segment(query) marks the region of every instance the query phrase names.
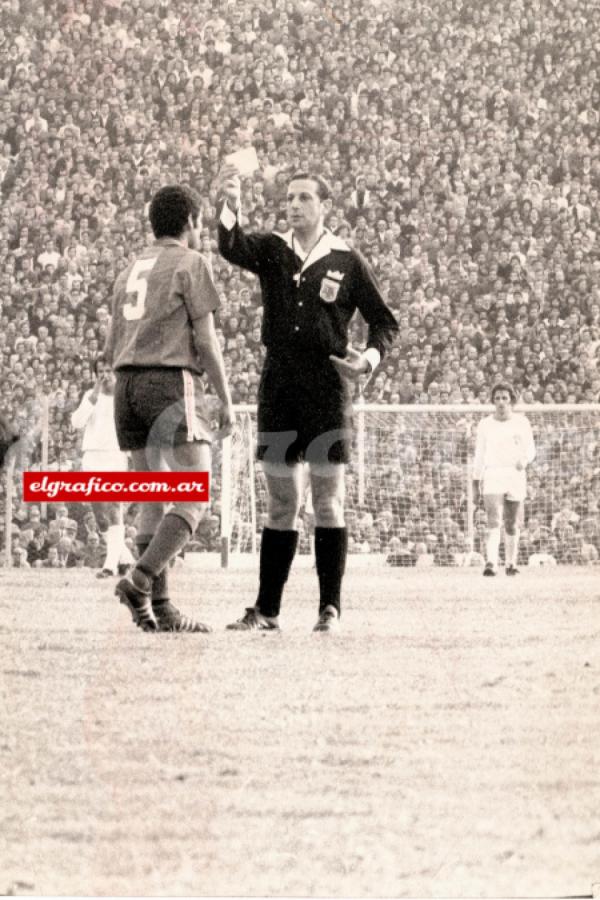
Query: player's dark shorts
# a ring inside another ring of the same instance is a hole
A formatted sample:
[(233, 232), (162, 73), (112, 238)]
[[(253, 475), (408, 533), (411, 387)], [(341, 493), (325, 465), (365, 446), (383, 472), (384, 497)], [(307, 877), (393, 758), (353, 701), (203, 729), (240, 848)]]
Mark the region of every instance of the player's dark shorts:
[(124, 451), (155, 447), (167, 448), (193, 441), (212, 442), (212, 436), (203, 385), (200, 376), (185, 369), (161, 367), (124, 367), (116, 371), (115, 402), (115, 423), (120, 449)]
[(311, 463), (349, 463), (352, 440), (352, 407), (349, 383), (340, 376), (328, 359), (292, 360), (279, 356), (268, 356), (260, 380), (258, 403), (257, 459), (274, 463), (293, 463), (303, 461)]

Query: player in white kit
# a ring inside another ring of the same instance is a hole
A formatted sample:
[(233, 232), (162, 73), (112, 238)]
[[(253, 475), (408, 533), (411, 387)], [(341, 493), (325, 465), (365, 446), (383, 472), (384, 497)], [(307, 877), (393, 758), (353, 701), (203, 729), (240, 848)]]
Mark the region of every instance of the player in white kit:
[[(95, 362), (94, 367), (97, 380), (95, 386), (85, 393), (78, 408), (72, 414), (71, 420), (74, 428), (84, 429), (82, 444), (82, 471), (117, 472), (128, 471), (128, 455), (120, 450), (117, 438), (114, 420), (114, 395), (115, 377), (111, 369), (103, 358), (99, 357)], [(101, 506), (109, 521), (105, 536), (107, 551), (103, 568), (96, 577), (107, 577), (118, 572), (119, 565), (132, 565), (135, 559), (125, 543), (123, 518), (121, 504), (104, 502)]]
[(477, 425), (475, 456), (473, 473), (475, 502), (482, 493), (487, 517), (486, 540), (486, 563), (483, 574), (487, 576), (494, 576), (497, 571), (501, 529), (503, 523), (505, 534), (505, 570), (507, 575), (518, 575), (517, 563), (520, 513), (526, 494), (526, 467), (535, 459), (535, 446), (530, 424), (525, 415), (513, 412), (516, 399), (515, 391), (509, 384), (500, 383), (492, 388), (491, 399), (496, 408), (494, 413), (482, 419)]

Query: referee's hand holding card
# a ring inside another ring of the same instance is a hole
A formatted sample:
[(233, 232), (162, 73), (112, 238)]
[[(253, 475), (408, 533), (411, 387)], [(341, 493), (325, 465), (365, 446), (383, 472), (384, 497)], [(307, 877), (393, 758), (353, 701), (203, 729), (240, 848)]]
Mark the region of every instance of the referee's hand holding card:
[(218, 187), (223, 197), (231, 211), (235, 213), (239, 210), (241, 202), (241, 183), (237, 168), (234, 164), (226, 163), (220, 170), (218, 178)]
[(361, 375), (370, 374), (372, 370), (368, 361), (363, 354), (348, 345), (346, 349), (346, 355), (342, 358), (332, 355), (328, 357), (341, 376), (353, 380), (357, 380)]

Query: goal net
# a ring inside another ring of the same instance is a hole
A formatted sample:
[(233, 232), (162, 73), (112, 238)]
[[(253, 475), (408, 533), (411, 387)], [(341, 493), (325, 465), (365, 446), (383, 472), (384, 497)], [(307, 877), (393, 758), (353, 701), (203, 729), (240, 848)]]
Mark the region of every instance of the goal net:
[[(350, 554), (383, 554), (394, 565), (479, 565), (482, 559), (485, 534), (485, 514), (481, 505), (473, 503), (472, 470), (476, 426), (481, 417), (492, 412), (492, 406), (468, 405), (410, 406), (390, 405), (356, 405), (355, 410), (355, 436), (351, 462), (346, 469), (346, 515)], [(523, 406), (534, 431), (537, 455), (528, 472), (528, 491), (521, 530), (519, 564), (594, 564), (600, 556), (600, 405), (578, 405)], [(265, 479), (259, 464), (254, 463), (255, 409), (251, 406), (238, 407), (236, 430), (223, 451), (222, 539), (226, 554), (255, 553), (267, 512)], [(309, 553), (314, 522), (308, 485), (300, 516), (300, 552)]]

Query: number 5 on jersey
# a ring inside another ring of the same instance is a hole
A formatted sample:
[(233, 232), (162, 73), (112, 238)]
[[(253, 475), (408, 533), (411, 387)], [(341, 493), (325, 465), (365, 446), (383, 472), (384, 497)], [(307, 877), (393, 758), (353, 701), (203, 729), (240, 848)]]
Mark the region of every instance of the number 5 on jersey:
[(145, 259), (139, 259), (134, 263), (126, 283), (126, 295), (136, 294), (135, 302), (130, 302), (123, 305), (123, 314), (126, 320), (131, 321), (140, 319), (144, 315), (148, 276), (157, 261), (157, 256)]

